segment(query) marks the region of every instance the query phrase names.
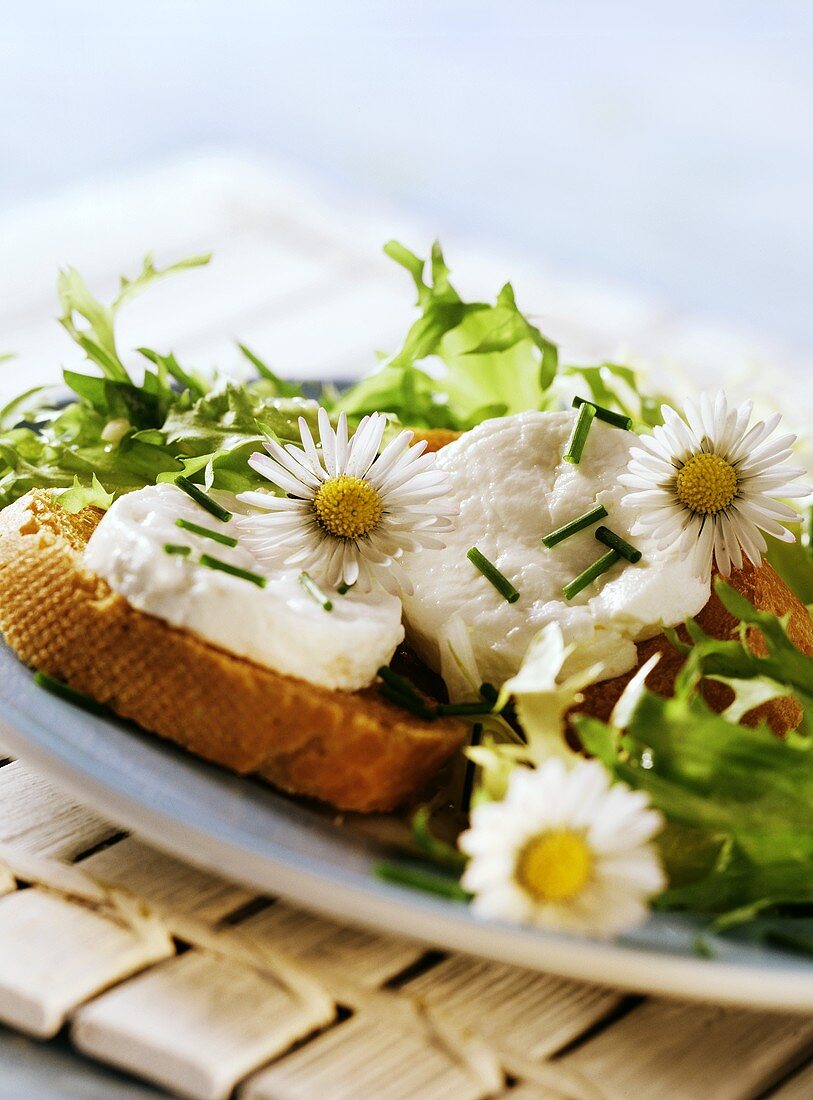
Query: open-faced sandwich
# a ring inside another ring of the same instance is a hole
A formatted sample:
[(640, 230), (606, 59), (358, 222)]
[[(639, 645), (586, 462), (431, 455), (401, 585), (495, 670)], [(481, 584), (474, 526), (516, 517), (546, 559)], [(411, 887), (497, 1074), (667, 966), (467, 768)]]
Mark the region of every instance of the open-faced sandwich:
[(60, 277), (64, 325), (98, 369), (92, 375), (65, 371), (70, 400), (32, 393), (7, 408), (0, 443), (0, 626), (8, 643), (46, 687), (80, 703), (103, 707), (214, 762), (345, 810), (386, 811), (416, 803), (459, 749), (470, 763), (452, 773), (433, 805), (452, 803), (471, 820), (457, 850), (428, 833), (429, 806), (419, 813), (416, 841), (437, 866), (406, 876), (473, 900), (485, 914), (607, 934), (640, 920), (653, 896), (712, 912), (813, 902), (809, 800), (813, 785), (805, 708), (813, 694), (813, 636), (805, 575), (798, 595), (763, 557), (792, 539), (801, 517), (785, 500), (807, 495), (790, 460), (793, 436), (775, 436), (778, 417), (755, 421), (750, 403), (732, 408), (722, 393), (677, 407), (644, 395), (627, 367), (560, 367), (557, 350), (517, 308), (509, 286), (492, 306), (461, 301), (435, 248), (429, 284), (421, 260), (394, 244), (388, 250), (415, 278), (422, 314), (399, 350), (361, 384), (311, 400), (242, 348), (260, 376), (244, 383), (205, 380), (169, 355), (141, 349), (150, 364), (136, 382), (115, 346), (114, 314), (129, 295), (161, 274), (150, 262), (109, 307), (95, 302), (74, 270)]

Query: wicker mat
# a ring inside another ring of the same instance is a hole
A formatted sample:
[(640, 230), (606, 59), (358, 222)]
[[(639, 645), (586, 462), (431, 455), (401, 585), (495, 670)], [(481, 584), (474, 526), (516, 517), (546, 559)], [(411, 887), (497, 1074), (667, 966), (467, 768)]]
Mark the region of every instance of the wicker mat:
[(732, 1100), (767, 1095), (783, 1100), (813, 1096), (813, 1023), (811, 1019), (641, 998), (462, 956), (443, 955), (407, 941), (340, 926), (170, 859), (76, 804), (20, 761), (6, 760), (0, 771), (0, 1022), (42, 1040), (66, 1034), (78, 1051), (184, 1096), (212, 1100), (237, 1093), (241, 1100), (423, 1100), (472, 1100), (483, 1097), (531, 1098)]

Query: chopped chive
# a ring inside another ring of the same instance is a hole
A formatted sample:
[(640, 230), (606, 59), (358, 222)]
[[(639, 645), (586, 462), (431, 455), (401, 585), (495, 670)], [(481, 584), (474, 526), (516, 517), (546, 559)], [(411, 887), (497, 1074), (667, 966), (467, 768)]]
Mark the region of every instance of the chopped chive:
[(572, 407), (579, 408), (586, 404), (591, 404), (595, 411), (595, 417), (611, 425), (627, 430), (631, 430), (633, 423), (632, 418), (626, 415), (612, 411), (591, 401), (589, 402), (579, 396), (573, 398)]
[(581, 459), (589, 431), (596, 414), (596, 409), (595, 405), (585, 402), (581, 406), (564, 454), (563, 459), (572, 464), (578, 464)]
[(476, 702), (467, 702), (444, 704), (439, 704), (436, 709), (438, 716), (465, 716), (482, 715), (491, 713), (492, 708), (484, 701), (478, 701)]
[(64, 700), (95, 714), (104, 715), (108, 713), (107, 708), (90, 697), (65, 683), (40, 671), (36, 671), (33, 678), (35, 683), (44, 690)]
[(331, 601), (313, 580), (307, 572), (303, 571), (299, 575), (299, 582), (308, 594), (327, 612), (332, 611), (333, 605)]
[(206, 493), (184, 476), (180, 476), (174, 481), (177, 486), (211, 514), (223, 522), (227, 522), (232, 518), (232, 514), (215, 501)]
[(230, 547), (236, 547), (239, 541), (233, 537), (196, 524), (179, 517), (176, 521), (176, 525), (180, 528)]
[(588, 527), (608, 515), (607, 510), (602, 505), (598, 505), (589, 511), (543, 537), (541, 541), (547, 548), (551, 548), (572, 535)]
[(185, 557), (189, 556), (192, 552), (190, 547), (182, 545), (168, 543), (164, 545), (164, 550), (167, 554)]
[(468, 901), (471, 895), (461, 887), (458, 881), (437, 871), (432, 871), (416, 867), (411, 867), (387, 861), (383, 861), (376, 864), (373, 870), (374, 875), (383, 881), (418, 890), (457, 901)]
[(408, 698), (425, 706), (425, 703), (422, 697), (410, 682), (410, 681), (394, 672), (387, 666), (381, 666), (377, 671), (378, 677), (391, 689)]
[(348, 593), (350, 589), (354, 587), (355, 583), (349, 584), (342, 582), (336, 590), (339, 595), (344, 595)]
[[(476, 769), (477, 766), (472, 759), (467, 759), (466, 764), (460, 802), (460, 810), (465, 814), (469, 813)], [(472, 729), (470, 744), (473, 748), (480, 744), (482, 737), (483, 727), (481, 723), (476, 723)]]
[(564, 587), (563, 592), (567, 600), (571, 599), (621, 559), (621, 555), (615, 550), (610, 550)]
[(427, 721), (433, 721), (436, 717), (435, 711), (426, 706), (422, 699), (415, 700), (398, 690), (389, 687), (386, 683), (381, 683), (378, 688), (379, 694), (390, 702), (399, 707), (410, 712)]
[(520, 593), (511, 583), (476, 547), (472, 547), (467, 553), (467, 557), (472, 563), (500, 593), (509, 603), (514, 603), (519, 599)]
[(267, 578), (260, 575), (233, 565), (229, 563), (213, 557), (207, 554), (202, 554), (199, 560), (199, 564), (211, 569), (223, 572), (248, 581), (262, 588), (266, 587), (267, 582)]
[(608, 547), (614, 550), (622, 557), (633, 564), (639, 562), (642, 556), (642, 552), (634, 547), (614, 532), (605, 526), (600, 526), (595, 533), (595, 538)]
[(479, 694), (488, 702), (493, 706), (496, 703), (499, 696), (499, 691), (494, 685), (488, 682), (485, 682), (480, 685)]

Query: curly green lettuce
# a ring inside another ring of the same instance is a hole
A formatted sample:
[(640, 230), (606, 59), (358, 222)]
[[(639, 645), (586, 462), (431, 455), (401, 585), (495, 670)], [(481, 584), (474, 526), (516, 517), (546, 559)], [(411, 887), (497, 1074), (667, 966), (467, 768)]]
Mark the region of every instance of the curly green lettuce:
[[(577, 718), (578, 732), (587, 750), (599, 758), (613, 776), (646, 793), (669, 822), (660, 842), (671, 885), (659, 902), (660, 907), (750, 918), (757, 913), (802, 913), (813, 901), (813, 742), (809, 735), (813, 701), (813, 659), (797, 650), (787, 634), (786, 622), (758, 609), (727, 585), (718, 581), (717, 593), (729, 611), (742, 621), (739, 636), (723, 642), (705, 635), (695, 623), (688, 624), (692, 640), (672, 698), (663, 698), (640, 686), (635, 699), (627, 702), (622, 730), (587, 717)], [(806, 714), (800, 731), (780, 740), (764, 723), (752, 728), (735, 724), (743, 713), (767, 699), (790, 695), (801, 701)], [(714, 714), (705, 702), (699, 688), (706, 677), (721, 680), (733, 689), (735, 701), (725, 714)], [(766, 641), (766, 656), (756, 656), (745, 641), (748, 627), (758, 627)]]
[(92, 503), (105, 508), (120, 494), (183, 474), (215, 487), (239, 491), (261, 481), (248, 465), (248, 458), (266, 435), (284, 441), (298, 439), (297, 416), (313, 417), (315, 408), (295, 385), (282, 381), (244, 345), (240, 349), (258, 372), (256, 380), (240, 386), (204, 376), (181, 365), (174, 354), (139, 348), (146, 365), (140, 381), (133, 378), (122, 360), (116, 341), (115, 324), (121, 306), (163, 277), (203, 265), (210, 259), (201, 255), (159, 270), (149, 256), (135, 279), (122, 278), (119, 292), (107, 305), (93, 297), (79, 273), (71, 267), (59, 275), (58, 292), (62, 310), (61, 325), (85, 353), (94, 374), (65, 369), (63, 376), (68, 395), (43, 386), (27, 391), (0, 410), (0, 509), (34, 488), (64, 489), (60, 503), (71, 510)]
[(412, 324), (400, 348), (384, 360), (379, 369), (338, 397), (333, 408), (356, 418), (377, 410), (392, 413), (403, 423), (421, 427), (465, 430), (487, 418), (549, 407), (554, 395), (549, 391), (558, 369), (558, 349), (518, 308), (510, 282), (504, 285), (494, 304), (464, 301), (449, 281), (449, 270), (438, 242), (433, 245), (429, 261), (425, 261), (394, 240), (385, 245), (385, 253), (409, 272), (415, 285), (421, 316)]

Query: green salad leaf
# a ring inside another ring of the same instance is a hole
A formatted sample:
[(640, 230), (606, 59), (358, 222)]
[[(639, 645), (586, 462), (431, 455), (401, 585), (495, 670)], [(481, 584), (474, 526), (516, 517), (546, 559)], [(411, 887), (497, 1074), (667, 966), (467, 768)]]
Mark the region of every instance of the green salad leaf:
[(209, 256), (199, 256), (159, 269), (148, 256), (135, 279), (122, 278), (118, 293), (109, 304), (96, 300), (75, 268), (61, 272), (58, 282), (62, 326), (86, 354), (92, 373), (65, 369), (62, 378), (71, 395), (67, 400), (56, 398), (53, 388), (32, 388), (0, 409), (0, 509), (33, 488), (64, 489), (59, 501), (71, 511), (90, 503), (106, 508), (117, 495), (160, 481), (171, 481), (183, 474), (219, 488), (237, 491), (261, 484), (270, 488), (248, 465), (248, 459), (266, 436), (285, 441), (299, 440), (298, 416), (315, 421), (315, 404), (302, 398), (299, 387), (282, 381), (246, 348), (241, 348), (261, 376), (242, 386), (206, 377), (180, 364), (174, 354), (138, 348), (146, 364), (140, 382), (133, 378), (123, 362), (116, 341), (115, 324), (121, 306), (164, 276), (206, 264)]
[[(791, 695), (800, 701), (809, 717), (813, 703), (813, 659), (794, 648), (784, 621), (755, 607), (727, 584), (717, 581), (717, 595), (742, 624), (739, 637), (725, 642), (706, 636), (694, 623), (689, 626), (693, 641), (676, 684), (674, 698), (663, 698), (642, 687), (621, 731), (589, 717), (576, 718), (578, 731), (587, 750), (599, 758), (615, 777), (646, 793), (669, 822), (661, 842), (671, 885), (658, 903), (663, 907), (735, 915), (736, 921), (765, 910), (781, 912), (813, 903), (813, 743), (809, 737), (795, 732), (780, 740), (764, 723), (753, 728), (739, 725), (708, 708), (699, 689), (704, 679), (711, 677), (727, 682), (745, 708), (777, 695)], [(745, 641), (748, 627), (758, 627), (766, 643), (766, 656), (756, 656)]]
[(77, 476), (75, 476), (73, 487), (61, 493), (58, 498), (60, 506), (66, 511), (74, 515), (86, 507), (94, 506), (107, 511), (114, 498), (114, 494), (105, 490), (94, 473), (92, 476), (91, 485), (86, 487), (81, 485)]
[(600, 405), (630, 417), (639, 431), (646, 431), (663, 423), (661, 405), (670, 403), (666, 396), (648, 393), (643, 389), (641, 379), (636, 371), (628, 366), (611, 362), (605, 362), (601, 364), (588, 366), (570, 365), (562, 368), (563, 375), (580, 378), (589, 391), (588, 396)]
[(409, 272), (415, 285), (420, 316), (411, 326), (400, 348), (384, 360), (378, 370), (335, 399), (332, 407), (356, 418), (377, 410), (394, 414), (401, 422), (420, 427), (465, 430), (487, 418), (549, 407), (552, 400), (550, 388), (558, 370), (558, 349), (519, 309), (510, 283), (502, 288), (495, 303), (464, 302), (449, 280), (450, 273), (439, 244), (434, 243), (429, 260), (423, 260), (400, 243), (391, 241), (385, 247), (386, 254)]
[(69, 267), (58, 274), (57, 291), (63, 312), (59, 320), (70, 336), (102, 370), (105, 377), (113, 381), (131, 383), (130, 376), (117, 351), (114, 328), (117, 312), (125, 303), (160, 278), (173, 273), (207, 264), (211, 258), (209, 254), (189, 258), (163, 269), (157, 269), (149, 253), (143, 263), (141, 272), (132, 280), (122, 276), (118, 293), (110, 303), (104, 304), (93, 297), (76, 268)]

